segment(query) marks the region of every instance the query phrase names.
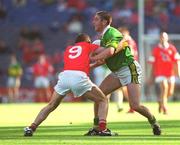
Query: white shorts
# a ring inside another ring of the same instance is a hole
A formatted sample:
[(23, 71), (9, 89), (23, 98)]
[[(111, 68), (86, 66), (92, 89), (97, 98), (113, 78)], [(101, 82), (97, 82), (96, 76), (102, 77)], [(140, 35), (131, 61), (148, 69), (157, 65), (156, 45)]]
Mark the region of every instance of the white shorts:
[(102, 65), (98, 67), (97, 67), (93, 70), (94, 74), (94, 78), (95, 76), (94, 80), (95, 84), (99, 86), (106, 76), (108, 76), (111, 72), (108, 68), (104, 68), (106, 67)]
[(54, 88), (57, 93), (61, 95), (65, 95), (69, 92), (72, 91), (75, 97), (77, 97), (81, 96), (86, 92), (91, 90), (93, 86), (97, 86), (89, 79), (90, 78), (86, 75), (87, 74), (81, 71), (67, 70), (65, 71), (60, 73), (58, 77), (58, 81)]
[(140, 65), (137, 61), (132, 62), (129, 66), (125, 66), (121, 68), (117, 71), (116, 72), (112, 72), (111, 74), (116, 77), (119, 78), (120, 82), (122, 86), (125, 86), (131, 83), (141, 84), (142, 76), (142, 69)]
[(9, 77), (7, 82), (7, 86), (10, 87), (20, 87), (20, 83), (21, 84), (20, 78), (13, 77)]
[(164, 76), (157, 76), (159, 77), (155, 77), (155, 83), (160, 83), (165, 80), (166, 80), (170, 83), (175, 83), (175, 76), (168, 77)]
[(48, 88), (50, 86), (50, 82), (48, 78), (47, 77), (39, 76), (40, 77), (36, 77), (34, 83), (35, 88)]

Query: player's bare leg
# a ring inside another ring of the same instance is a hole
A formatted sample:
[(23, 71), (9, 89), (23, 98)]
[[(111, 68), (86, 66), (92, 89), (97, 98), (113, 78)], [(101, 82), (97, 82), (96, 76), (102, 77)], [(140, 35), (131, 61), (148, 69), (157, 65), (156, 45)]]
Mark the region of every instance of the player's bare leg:
[(129, 97), (129, 99), (130, 107), (134, 110), (142, 115), (147, 118), (153, 129), (154, 136), (155, 135), (159, 135), (161, 134), (161, 130), (159, 124), (157, 122), (155, 117), (153, 117), (155, 116), (151, 114), (150, 110), (146, 107), (140, 104), (140, 85), (138, 84), (130, 83), (132, 84), (128, 84), (127, 86)]
[(165, 103), (165, 108), (164, 106), (163, 112), (164, 114), (168, 114), (168, 107), (167, 102), (168, 104), (168, 97), (169, 99), (172, 95), (173, 97), (175, 86), (175, 81), (171, 82), (168, 82), (168, 90), (167, 99), (164, 101), (167, 101), (163, 103)]
[(53, 96), (52, 94), (52, 98), (48, 105), (43, 108), (39, 113), (32, 124), (28, 127), (26, 127), (24, 131), (25, 131), (24, 136), (32, 136), (36, 129), (48, 116), (51, 112), (55, 110), (60, 103), (64, 97), (64, 96), (59, 95), (59, 94), (54, 91)]
[(117, 107), (118, 112), (121, 112), (123, 109), (123, 97), (124, 99), (123, 89), (121, 88), (115, 91), (116, 97), (115, 95), (115, 100)]
[(168, 84), (167, 80), (163, 80), (160, 84), (160, 91), (161, 89), (160, 93), (159, 108), (159, 112), (160, 114), (163, 110), (163, 113), (167, 113), (166, 108), (168, 93)]
[[(119, 81), (119, 79), (115, 78), (111, 74), (107, 76), (103, 81), (99, 87), (106, 96), (108, 98), (110, 93), (121, 87), (121, 85)], [(98, 124), (99, 119), (98, 112), (99, 105), (96, 101), (94, 105), (94, 116), (95, 116), (94, 120), (94, 124), (93, 128), (96, 129)], [(108, 106), (107, 109), (106, 116), (108, 113)], [(117, 133), (113, 133), (111, 134), (117, 135)], [(90, 132), (91, 132), (90, 130), (87, 134)]]
[[(111, 74), (107, 76), (103, 81), (99, 87), (106, 96), (108, 98), (110, 97), (109, 94), (121, 87), (121, 83), (120, 85), (119, 79), (115, 78)], [(98, 114), (97, 116), (98, 112), (98, 105), (99, 104), (95, 103), (94, 111), (95, 117), (98, 117)], [(107, 113), (108, 115), (108, 110)]]
[(104, 136), (113, 136), (118, 134), (112, 133), (109, 129), (108, 130), (106, 126), (106, 122), (108, 107), (108, 99), (99, 88), (95, 87), (93, 87), (91, 91), (86, 92), (83, 96), (84, 97), (85, 97), (94, 101), (98, 108), (97, 109), (97, 113), (98, 119), (97, 124), (98, 122), (98, 126), (96, 126), (96, 128), (91, 129), (84, 135), (89, 136), (97, 135)]
[(106, 97), (99, 88), (95, 87), (93, 87), (91, 91), (88, 91), (82, 96), (87, 98), (91, 100), (93, 100), (97, 105), (98, 103), (98, 107), (97, 111), (98, 109), (97, 115), (99, 118), (98, 125), (98, 129), (101, 130), (105, 130), (106, 128), (106, 124), (107, 112), (106, 114), (108, 105), (108, 99)]

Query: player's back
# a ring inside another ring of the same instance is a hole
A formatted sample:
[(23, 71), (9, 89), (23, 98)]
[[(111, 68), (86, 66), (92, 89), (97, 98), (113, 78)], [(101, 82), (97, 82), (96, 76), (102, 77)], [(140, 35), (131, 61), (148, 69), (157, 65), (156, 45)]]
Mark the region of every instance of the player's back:
[(84, 73), (89, 74), (89, 72), (90, 66), (89, 68), (90, 61), (89, 57), (90, 53), (96, 49), (97, 47), (98, 49), (98, 45), (92, 44), (85, 42), (79, 42), (72, 46), (68, 46), (65, 51), (64, 56), (64, 70), (76, 70), (86, 72)]

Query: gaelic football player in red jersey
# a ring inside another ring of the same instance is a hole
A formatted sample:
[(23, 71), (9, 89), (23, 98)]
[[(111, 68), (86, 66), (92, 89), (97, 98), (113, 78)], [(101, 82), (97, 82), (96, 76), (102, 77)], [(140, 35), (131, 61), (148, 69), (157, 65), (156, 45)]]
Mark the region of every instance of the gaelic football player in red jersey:
[(73, 92), (74, 96), (81, 96), (89, 99), (99, 104), (99, 109), (98, 113), (99, 119), (99, 128), (96, 133), (97, 134), (107, 136), (112, 135), (105, 131), (107, 130), (106, 126), (106, 119), (107, 115), (106, 111), (108, 106), (108, 100), (102, 92), (96, 85), (92, 83), (88, 76), (90, 67), (90, 62), (89, 55), (94, 51), (100, 49), (98, 45), (92, 44), (90, 42), (90, 37), (85, 34), (81, 34), (77, 36), (75, 43), (73, 46), (68, 46), (64, 54), (64, 71), (59, 74), (58, 81), (54, 88), (54, 92), (51, 100), (47, 106), (46, 106), (41, 110), (32, 124), (24, 129), (24, 136), (32, 136), (37, 127), (42, 123), (53, 110), (55, 110), (65, 96), (69, 91)]
[(54, 69), (53, 67), (48, 61), (45, 54), (43, 54), (39, 56), (37, 62), (32, 66), (32, 70), (34, 78), (34, 86), (36, 89), (36, 101), (39, 102), (48, 102), (50, 99), (50, 93), (51, 95), (50, 86), (50, 81), (48, 77), (53, 74)]
[(154, 77), (155, 83), (157, 83), (158, 84), (160, 88), (160, 92), (158, 97), (159, 109), (159, 113), (164, 112), (162, 113), (167, 114), (167, 103), (168, 97), (172, 96), (174, 92), (175, 80), (175, 76), (178, 75), (179, 75), (178, 67), (179, 55), (175, 46), (172, 44), (168, 42), (168, 35), (166, 32), (162, 32), (160, 35), (160, 41), (158, 45), (153, 48), (152, 52), (152, 56), (150, 56), (149, 61), (152, 65), (152, 76)]

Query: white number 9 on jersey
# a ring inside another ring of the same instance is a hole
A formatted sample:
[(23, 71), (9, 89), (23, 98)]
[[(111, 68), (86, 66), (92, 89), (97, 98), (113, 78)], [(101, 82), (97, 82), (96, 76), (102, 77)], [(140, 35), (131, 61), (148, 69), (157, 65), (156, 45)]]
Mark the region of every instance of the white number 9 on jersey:
[(73, 46), (73, 47), (69, 49), (69, 54), (70, 52), (69, 57), (71, 59), (72, 59), (76, 58), (80, 56), (82, 52), (82, 47), (80, 46)]

